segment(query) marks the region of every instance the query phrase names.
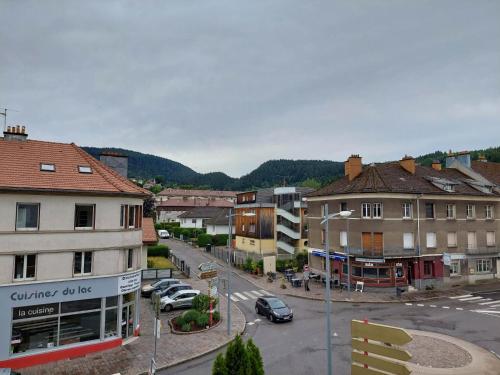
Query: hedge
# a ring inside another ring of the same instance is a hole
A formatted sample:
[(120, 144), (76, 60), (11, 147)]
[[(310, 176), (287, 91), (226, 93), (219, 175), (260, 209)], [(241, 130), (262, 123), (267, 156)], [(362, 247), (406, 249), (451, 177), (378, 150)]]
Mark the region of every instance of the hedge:
[(199, 235), (197, 241), (199, 247), (206, 247), (207, 245), (211, 245), (213, 242), (213, 236), (208, 234), (203, 233)]
[(170, 254), (170, 250), (169, 247), (163, 244), (157, 244), (159, 245), (149, 246), (147, 252), (147, 256), (162, 256), (168, 258), (169, 258)]
[(215, 246), (226, 246), (228, 242), (228, 235), (226, 234), (217, 234), (213, 236), (213, 239), (212, 244)]

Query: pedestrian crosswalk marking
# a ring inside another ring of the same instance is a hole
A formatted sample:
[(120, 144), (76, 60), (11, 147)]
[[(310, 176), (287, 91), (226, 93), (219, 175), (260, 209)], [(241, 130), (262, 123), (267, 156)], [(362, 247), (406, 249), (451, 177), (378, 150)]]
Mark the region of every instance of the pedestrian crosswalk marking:
[(247, 322), (246, 324), (251, 326), (252, 325), (256, 324), (253, 322)]
[(473, 310), (474, 312), (481, 313), (496, 314), (500, 314), (500, 311), (490, 310)]
[(233, 294), (239, 298), (239, 299), (244, 300), (248, 300), (248, 298), (242, 294), (237, 292), (236, 292)]
[(438, 306), (434, 305), (430, 305), (431, 308), (436, 308)]
[(414, 305), (411, 303), (405, 303), (405, 305), (410, 306)]
[(265, 290), (264, 290), (260, 289), (262, 290), (258, 290), (265, 295), (269, 295), (270, 293)]
[(483, 297), (467, 297), (469, 298), (464, 298), (458, 300), (460, 301), (471, 301), (481, 299), (483, 299)]
[(490, 298), (488, 302), (483, 302), (478, 304), (481, 305), (489, 305), (497, 303), (499, 303), (500, 301), (496, 300), (493, 300), (493, 302)]
[(255, 299), (257, 297), (250, 292), (242, 292), (243, 294), (247, 296), (251, 299)]
[(417, 304), (417, 306), (421, 307), (425, 307), (424, 306), (423, 304)]
[(264, 295), (258, 291), (251, 291), (251, 293), (253, 293), (259, 297)]
[(450, 309), (450, 307), (446, 306), (441, 307), (444, 309)]
[(500, 304), (495, 305), (489, 306), (489, 308), (496, 308), (500, 307)]
[(463, 308), (457, 307), (456, 310), (463, 311)]
[(449, 297), (451, 299), (458, 299), (463, 298), (472, 297), (474, 296), (470, 294), (466, 294), (466, 295), (457, 296)]

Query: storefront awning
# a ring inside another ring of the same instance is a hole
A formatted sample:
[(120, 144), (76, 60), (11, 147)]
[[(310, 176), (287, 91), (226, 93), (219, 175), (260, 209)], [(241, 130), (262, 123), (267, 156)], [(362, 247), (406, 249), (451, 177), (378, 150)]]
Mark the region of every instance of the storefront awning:
[[(339, 254), (334, 252), (332, 252), (329, 254), (329, 258), (333, 260), (338, 260), (343, 261), (347, 260), (347, 257), (344, 255)], [(316, 249), (310, 249), (310, 253), (315, 256), (326, 257), (326, 254), (324, 250)]]

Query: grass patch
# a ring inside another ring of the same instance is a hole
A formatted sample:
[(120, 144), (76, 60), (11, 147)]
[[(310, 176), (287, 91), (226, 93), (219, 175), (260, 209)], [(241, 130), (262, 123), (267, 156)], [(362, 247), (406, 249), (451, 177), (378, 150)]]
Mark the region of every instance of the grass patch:
[(165, 269), (171, 269), (175, 268), (171, 261), (168, 259), (164, 257), (160, 256), (149, 256), (151, 257), (147, 257), (147, 260), (148, 268)]

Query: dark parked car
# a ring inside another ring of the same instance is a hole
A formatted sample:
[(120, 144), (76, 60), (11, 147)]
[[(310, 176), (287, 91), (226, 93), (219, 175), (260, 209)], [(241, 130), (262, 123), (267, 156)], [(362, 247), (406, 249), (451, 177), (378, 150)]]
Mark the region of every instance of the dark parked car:
[(161, 289), (157, 291), (153, 292), (151, 298), (153, 303), (153, 297), (154, 299), (156, 294), (159, 294), (160, 298), (164, 297), (165, 296), (170, 296), (177, 292), (181, 290), (189, 290), (193, 289), (191, 285), (184, 283), (178, 283), (180, 284), (175, 284), (171, 285), (165, 289)]
[(293, 318), (293, 312), (291, 308), (278, 298), (273, 296), (264, 296), (257, 299), (255, 306), (255, 310), (257, 314), (261, 314), (267, 317), (270, 321), (274, 322), (283, 321), (291, 321)]
[(181, 282), (177, 279), (173, 279), (169, 278), (171, 279), (162, 279), (155, 282), (151, 284), (147, 284), (142, 287), (141, 290), (141, 296), (150, 298), (153, 292), (168, 288), (170, 285), (174, 284), (178, 284)]

